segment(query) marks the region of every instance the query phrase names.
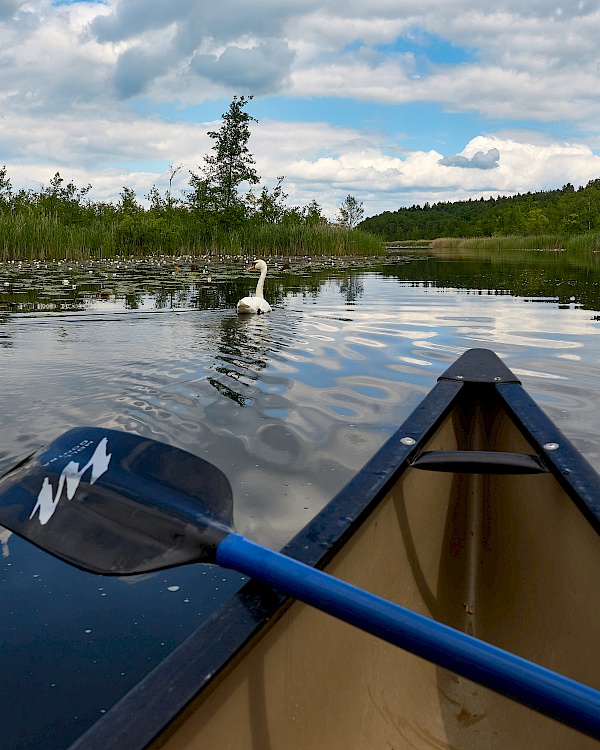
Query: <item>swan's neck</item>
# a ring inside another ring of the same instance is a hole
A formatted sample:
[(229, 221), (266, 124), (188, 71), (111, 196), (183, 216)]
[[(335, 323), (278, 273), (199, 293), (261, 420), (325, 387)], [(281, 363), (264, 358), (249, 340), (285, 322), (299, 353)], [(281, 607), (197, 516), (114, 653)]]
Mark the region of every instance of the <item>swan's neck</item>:
[(264, 299), (264, 293), (263, 295), (265, 277), (267, 273), (267, 269), (263, 268), (260, 275), (257, 285), (256, 289), (255, 296), (259, 298)]

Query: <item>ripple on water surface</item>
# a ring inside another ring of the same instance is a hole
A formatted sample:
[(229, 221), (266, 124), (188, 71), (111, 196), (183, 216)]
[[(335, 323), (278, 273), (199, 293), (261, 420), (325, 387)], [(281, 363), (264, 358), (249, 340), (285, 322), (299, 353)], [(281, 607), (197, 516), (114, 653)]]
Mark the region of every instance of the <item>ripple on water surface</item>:
[[(9, 469), (16, 461), (73, 426), (87, 424), (119, 428), (154, 437), (197, 454), (225, 471), (234, 490), (236, 527), (256, 540), (280, 548), (358, 471), (435, 382), (439, 374), (465, 349), (478, 345), (496, 350), (523, 380), (529, 390), (598, 466), (595, 405), (600, 395), (596, 373), (600, 360), (598, 323), (589, 312), (503, 296), (471, 294), (365, 273), (353, 287), (334, 279), (323, 284), (314, 296), (292, 291), (278, 300), (271, 315), (241, 321), (232, 309), (112, 312), (109, 304), (97, 312), (40, 318), (13, 317), (0, 323), (1, 342), (3, 439), (0, 445), (0, 469)], [(31, 705), (31, 694), (48, 698), (2, 722), (6, 745), (53, 748), (63, 732), (75, 737), (180, 642), (242, 581), (238, 575), (205, 566), (191, 566), (133, 579), (102, 579), (71, 568), (1, 531), (4, 616), (0, 625), (4, 646), (2, 665), (5, 691), (21, 707)]]

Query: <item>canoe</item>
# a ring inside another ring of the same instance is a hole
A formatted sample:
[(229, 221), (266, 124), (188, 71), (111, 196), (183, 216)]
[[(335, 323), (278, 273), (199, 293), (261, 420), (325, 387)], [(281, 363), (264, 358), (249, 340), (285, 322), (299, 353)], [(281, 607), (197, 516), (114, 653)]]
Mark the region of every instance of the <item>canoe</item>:
[[(600, 477), (527, 394), (516, 377), (492, 351), (474, 348), (461, 356), (439, 379), (437, 385), (363, 469), (283, 550), (284, 554), (425, 616), (592, 687), (600, 690), (600, 586)], [(491, 690), (252, 580), (246, 584), (72, 746), (72, 750), (164, 748), (171, 750), (202, 748), (272, 750), (451, 748), (575, 750), (598, 747), (597, 740)]]

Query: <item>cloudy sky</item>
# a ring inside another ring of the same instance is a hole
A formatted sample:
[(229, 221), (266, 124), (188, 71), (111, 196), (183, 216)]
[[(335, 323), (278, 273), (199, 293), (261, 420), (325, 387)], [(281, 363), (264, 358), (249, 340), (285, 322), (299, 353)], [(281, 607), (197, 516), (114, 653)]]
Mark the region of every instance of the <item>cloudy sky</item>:
[(570, 181), (577, 187), (600, 175), (600, 0), (497, 0), (494, 4), (471, 0), (345, 0), (108, 0), (101, 2), (58, 0), (0, 0), (0, 165), (5, 164), (14, 187), (38, 188), (57, 172), (81, 186), (91, 183), (94, 199), (113, 200), (125, 184), (142, 198), (154, 184), (164, 190), (171, 166), (183, 165), (173, 184), (181, 191), (212, 144), (206, 132), (215, 128), (234, 95), (254, 95), (246, 110), (256, 118), (249, 144), (264, 182), (272, 188), (283, 174), (289, 205), (304, 205), (316, 198), (331, 219), (348, 193), (363, 202), (366, 216), (412, 204), (557, 188)]

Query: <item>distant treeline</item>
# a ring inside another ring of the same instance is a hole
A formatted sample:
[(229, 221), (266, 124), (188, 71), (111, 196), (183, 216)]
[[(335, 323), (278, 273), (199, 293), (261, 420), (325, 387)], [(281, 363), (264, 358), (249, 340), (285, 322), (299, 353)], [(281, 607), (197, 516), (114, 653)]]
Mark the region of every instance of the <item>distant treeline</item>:
[(600, 179), (595, 179), (577, 190), (570, 183), (557, 190), (520, 194), (515, 196), (453, 202), (427, 203), (380, 214), (366, 219), (359, 224), (360, 229), (377, 235), (387, 241), (429, 239), (444, 237), (520, 236), (533, 235), (580, 235), (600, 232)]

